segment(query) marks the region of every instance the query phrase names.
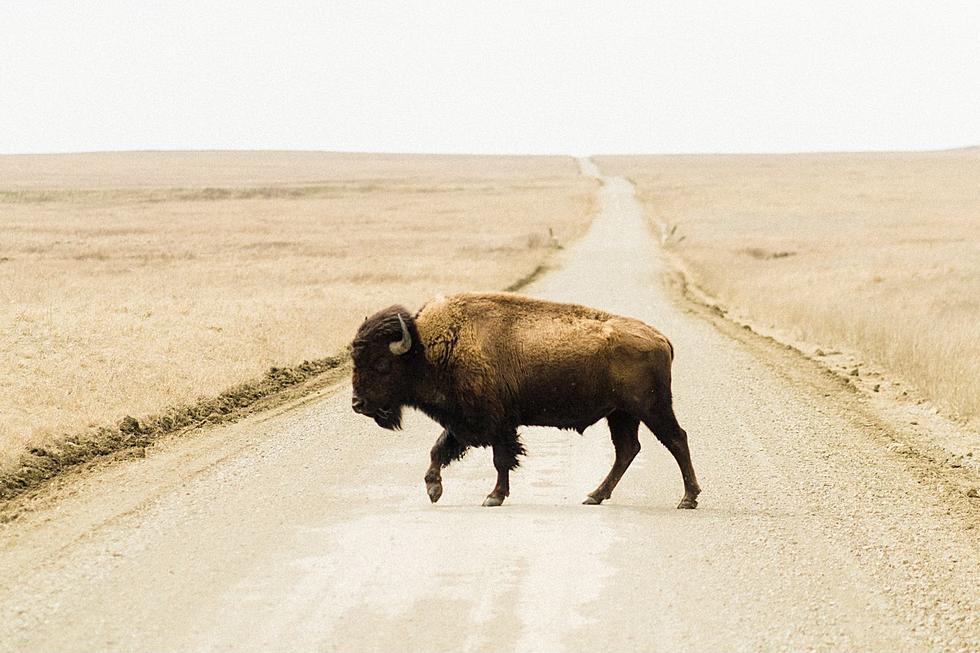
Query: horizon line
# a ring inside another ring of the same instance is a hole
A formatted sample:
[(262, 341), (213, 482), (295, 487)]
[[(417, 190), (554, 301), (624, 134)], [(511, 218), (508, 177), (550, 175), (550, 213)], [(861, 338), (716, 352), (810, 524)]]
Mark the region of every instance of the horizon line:
[(508, 152), (489, 153), (467, 152), (443, 152), (327, 149), (311, 148), (138, 148), (111, 150), (106, 149), (29, 152), (0, 152), (0, 156), (7, 157), (91, 155), (114, 154), (171, 153), (310, 153), (352, 155), (399, 156), (491, 157), (572, 157), (576, 158), (602, 156), (769, 156), (825, 154), (878, 154), (955, 152), (963, 150), (980, 149), (980, 144), (960, 146), (918, 149), (901, 148), (893, 149), (809, 149), (778, 151), (709, 151), (659, 152), (655, 151), (641, 152), (548, 153)]

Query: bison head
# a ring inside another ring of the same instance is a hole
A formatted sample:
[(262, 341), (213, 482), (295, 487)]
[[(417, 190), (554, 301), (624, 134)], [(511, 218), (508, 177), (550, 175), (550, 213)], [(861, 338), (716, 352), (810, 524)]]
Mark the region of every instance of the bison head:
[(352, 406), (354, 411), (373, 418), (380, 427), (392, 430), (400, 428), (402, 406), (406, 403), (407, 393), (412, 384), (411, 373), (411, 363), (415, 353), (419, 351), (417, 331), (412, 316), (402, 306), (391, 306), (364, 320), (352, 342), (353, 374), (353, 387)]

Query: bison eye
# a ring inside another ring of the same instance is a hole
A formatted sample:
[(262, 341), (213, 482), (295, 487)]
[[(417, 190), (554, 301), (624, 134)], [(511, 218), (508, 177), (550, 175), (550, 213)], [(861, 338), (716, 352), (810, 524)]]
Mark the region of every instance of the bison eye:
[(391, 368), (391, 361), (387, 359), (380, 359), (374, 366), (375, 370), (380, 373), (387, 373)]

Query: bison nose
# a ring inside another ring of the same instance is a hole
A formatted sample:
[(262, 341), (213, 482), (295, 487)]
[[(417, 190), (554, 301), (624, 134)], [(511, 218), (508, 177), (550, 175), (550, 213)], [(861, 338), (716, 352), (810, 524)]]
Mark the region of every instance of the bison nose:
[(352, 399), (352, 408), (355, 412), (359, 413), (363, 413), (365, 409), (365, 404), (363, 400), (359, 397), (355, 395)]

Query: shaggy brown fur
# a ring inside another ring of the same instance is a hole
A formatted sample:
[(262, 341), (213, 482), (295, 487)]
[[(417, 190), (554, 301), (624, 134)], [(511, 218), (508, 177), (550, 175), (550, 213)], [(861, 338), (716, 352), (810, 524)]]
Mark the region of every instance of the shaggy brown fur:
[[(442, 492), (441, 469), (464, 454), (469, 446), (492, 446), (499, 480), (484, 505), (499, 505), (509, 493), (509, 471), (518, 465), (517, 457), (525, 452), (516, 432), (519, 425), (537, 425), (573, 429), (580, 431), (606, 417), (616, 451), (616, 463), (602, 484), (590, 494), (585, 503), (599, 503), (608, 498), (640, 447), (636, 431), (642, 420), (677, 459), (684, 479), (685, 495), (679, 507), (694, 508), (699, 490), (689, 455), (686, 434), (677, 423), (671, 407), (670, 376), (673, 348), (665, 336), (641, 321), (574, 304), (560, 304), (509, 293), (466, 293), (435, 299), (413, 316), (398, 305), (383, 310), (363, 322), (353, 343), (354, 371), (354, 409), (374, 418), (383, 428), (399, 428), (401, 408), (406, 405), (420, 409), (445, 427), (431, 453), (431, 466), (425, 478), (431, 500), (437, 501)], [(410, 349), (403, 355), (392, 354), (388, 344), (403, 339), (402, 321), (412, 341)]]

